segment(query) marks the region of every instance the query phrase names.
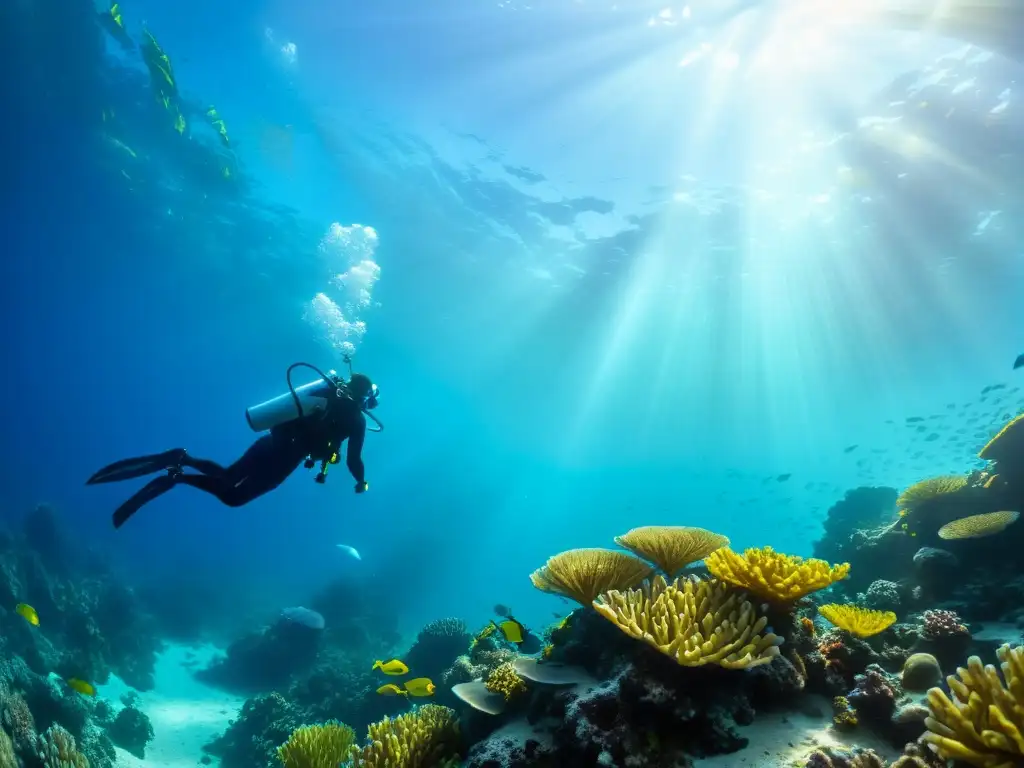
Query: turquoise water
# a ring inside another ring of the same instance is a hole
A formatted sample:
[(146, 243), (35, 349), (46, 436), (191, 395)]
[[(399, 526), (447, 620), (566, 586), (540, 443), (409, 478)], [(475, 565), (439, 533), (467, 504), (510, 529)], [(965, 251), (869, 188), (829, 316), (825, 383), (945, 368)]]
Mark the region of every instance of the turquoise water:
[[(18, 0), (4, 8), (4, 299), (8, 405), (3, 445), (4, 514), (15, 520), (40, 500), (53, 504), (78, 551), (95, 551), (138, 589), (178, 595), (221, 638), (261, 623), (339, 576), (352, 579), (363, 597), (395, 614), (404, 637), (438, 616), (484, 624), (500, 601), (527, 624), (543, 625), (565, 605), (531, 587), (529, 574), (562, 549), (603, 546), (638, 524), (696, 525), (726, 534), (735, 548), (766, 545), (807, 556), (828, 508), (857, 485), (905, 486), (924, 477), (972, 468), (976, 452), (1023, 403), (1011, 363), (1021, 350), (1020, 131), (1014, 87), (1019, 66), (955, 39), (876, 26), (849, 26), (780, 4), (686, 6), (582, 0), (413, 3), (123, 3), (124, 45), (97, 21), (108, 11), (83, 0)], [(367, 494), (356, 495), (342, 463), (319, 485), (301, 468), (277, 490), (237, 509), (188, 488), (175, 488), (115, 532), (108, 517), (137, 485), (84, 486), (85, 479), (109, 461), (176, 447), (229, 464), (254, 440), (244, 409), (286, 391), (285, 369), (296, 360), (345, 371), (345, 353), (380, 386), (382, 433), (366, 436)], [(137, 47), (148, 29), (172, 62), (175, 96), (165, 105)], [(230, 138), (223, 141), (206, 110), (213, 105)]]

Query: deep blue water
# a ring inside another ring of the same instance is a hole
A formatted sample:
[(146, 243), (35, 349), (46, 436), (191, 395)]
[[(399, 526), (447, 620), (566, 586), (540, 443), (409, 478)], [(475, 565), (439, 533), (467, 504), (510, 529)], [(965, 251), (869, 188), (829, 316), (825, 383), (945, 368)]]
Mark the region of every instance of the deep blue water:
[[(195, 113), (187, 136), (175, 135), (153, 103), (141, 63), (102, 33), (82, 0), (23, 1), (19, 27), (4, 24), (3, 309), (7, 390), (0, 470), (4, 515), (15, 519), (39, 500), (57, 505), (83, 549), (95, 547), (133, 579), (174, 580), (185, 569), (253, 612), (298, 602), (340, 569), (363, 569), (381, 600), (401, 606), (408, 629), (443, 614), (481, 623), (499, 600), (538, 622), (559, 606), (531, 588), (527, 575), (558, 550), (605, 545), (634, 525), (700, 524), (730, 536), (736, 548), (764, 544), (806, 555), (827, 507), (859, 484), (905, 485), (930, 474), (965, 470), (976, 450), (1022, 401), (977, 401), (982, 386), (1013, 382), (1009, 365), (1021, 349), (1018, 123), (992, 111), (1020, 71), (1000, 59), (934, 61), (962, 44), (881, 34), (868, 49), (841, 40), (830, 47), (841, 54), (816, 68), (742, 77), (725, 66), (678, 67), (701, 34), (656, 23), (661, 6), (578, 3), (303, 3), (124, 3), (127, 30), (138, 40), (144, 22), (171, 57), (186, 102), (216, 106), (231, 132), (240, 182), (229, 186), (195, 158), (216, 156), (216, 138)], [(284, 369), (296, 360), (341, 367), (302, 313), (331, 274), (316, 248), (332, 222), (374, 227), (381, 270), (355, 364), (381, 384), (384, 433), (367, 437), (368, 494), (356, 497), (341, 466), (321, 487), (302, 469), (283, 488), (239, 510), (178, 488), (115, 533), (108, 514), (135, 486), (84, 487), (84, 479), (107, 461), (176, 446), (228, 463), (252, 441), (244, 407), (284, 391)], [(904, 111), (884, 138), (857, 120), (929, 99), (946, 115), (935, 119)], [(144, 151), (128, 184), (113, 136)], [(944, 71), (925, 99), (894, 79)], [(905, 428), (906, 416), (941, 416), (927, 434)], [(104, 108), (133, 116), (115, 130), (99, 119)], [(357, 546), (362, 563), (343, 559), (336, 543)], [(742, 38), (743, 55), (765, 40)]]

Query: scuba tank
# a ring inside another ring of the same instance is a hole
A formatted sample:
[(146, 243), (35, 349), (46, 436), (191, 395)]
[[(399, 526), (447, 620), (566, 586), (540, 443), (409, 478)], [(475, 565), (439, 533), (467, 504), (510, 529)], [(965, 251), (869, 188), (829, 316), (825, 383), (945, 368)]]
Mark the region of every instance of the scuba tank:
[[(252, 430), (258, 432), (265, 431), (286, 422), (317, 412), (325, 412), (332, 398), (337, 397), (344, 384), (343, 379), (332, 370), (325, 373), (306, 363), (296, 363), (288, 368), (287, 377), (289, 390), (275, 397), (246, 409), (246, 419)], [(320, 375), (317, 379), (297, 387), (292, 386), (291, 374), (295, 367), (310, 367)]]
[[(246, 409), (246, 418), (249, 425), (256, 432), (265, 431), (284, 423), (316, 413), (325, 416), (332, 401), (338, 398), (353, 399), (348, 389), (346, 380), (333, 370), (324, 372), (309, 363), (297, 362), (288, 367), (286, 375), (289, 391)], [(380, 432), (384, 429), (381, 421), (369, 411), (377, 406), (380, 390), (373, 384), (371, 391), (360, 405), (360, 409), (376, 426), (367, 426), (367, 431)], [(317, 373), (319, 378), (297, 387), (293, 385), (291, 378), (292, 372), (296, 367), (307, 367)], [(339, 461), (338, 452), (332, 451), (330, 457), (319, 457), (320, 469), (315, 479), (317, 483), (325, 483), (328, 466)], [(306, 458), (304, 465), (308, 470), (314, 467), (317, 460), (311, 455)], [(351, 376), (351, 359), (345, 357), (349, 367)]]

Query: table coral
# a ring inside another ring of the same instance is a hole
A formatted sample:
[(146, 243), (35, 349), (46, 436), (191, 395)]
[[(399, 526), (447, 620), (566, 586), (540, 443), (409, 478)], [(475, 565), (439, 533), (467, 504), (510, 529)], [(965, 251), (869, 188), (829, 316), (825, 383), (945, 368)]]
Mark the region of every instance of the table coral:
[(878, 634), (893, 624), (897, 619), (896, 614), (890, 611), (877, 611), (853, 605), (826, 604), (819, 607), (819, 614), (837, 627), (861, 638), (868, 637)]
[(595, 548), (597, 549), (576, 549), (563, 552), (548, 559), (545, 565), (531, 574), (531, 581), (536, 588), (572, 599), (584, 606), (589, 606), (599, 594), (612, 590), (628, 589), (640, 583), (652, 573), (652, 567), (640, 559), (619, 551)]
[(701, 528), (682, 526), (646, 526), (633, 529), (621, 536), (615, 538), (616, 543), (640, 557), (655, 564), (668, 578), (672, 578), (688, 565), (704, 559), (714, 551), (731, 543), (727, 537)]
[(717, 578), (736, 586), (747, 590), (767, 600), (782, 603), (789, 603), (828, 586), (847, 577), (850, 564), (829, 565), (825, 560), (805, 559), (776, 552), (770, 547), (746, 549), (742, 556), (725, 546), (710, 555), (704, 560), (708, 570)]

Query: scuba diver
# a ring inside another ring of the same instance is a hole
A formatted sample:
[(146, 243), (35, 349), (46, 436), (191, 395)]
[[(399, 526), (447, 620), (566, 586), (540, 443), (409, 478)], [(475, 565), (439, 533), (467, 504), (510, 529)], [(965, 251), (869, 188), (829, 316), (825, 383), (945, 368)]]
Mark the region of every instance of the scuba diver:
[[(117, 509), (113, 515), (114, 528), (119, 528), (144, 505), (181, 483), (212, 494), (227, 506), (239, 507), (276, 488), (304, 462), (305, 468), (312, 468), (317, 460), (321, 466), (315, 479), (319, 484), (325, 482), (328, 465), (338, 462), (341, 443), (348, 439), (346, 465), (356, 482), (355, 493), (363, 493), (368, 489), (361, 454), (366, 431), (381, 432), (384, 425), (370, 413), (379, 403), (379, 389), (365, 374), (351, 373), (351, 361), (346, 357), (350, 372), (347, 382), (333, 371), (325, 373), (307, 363), (295, 363), (287, 370), (288, 392), (248, 409), (245, 416), (253, 431), (270, 431), (254, 442), (237, 461), (226, 467), (210, 460), (192, 457), (181, 447), (163, 453), (121, 460), (105, 467), (88, 479), (87, 484), (114, 482), (141, 477), (164, 470), (166, 474), (151, 481)], [(320, 378), (299, 387), (292, 386), (291, 373), (298, 366), (315, 370)], [(370, 417), (377, 426), (368, 428), (365, 416)], [(198, 473), (185, 473), (186, 468)]]

